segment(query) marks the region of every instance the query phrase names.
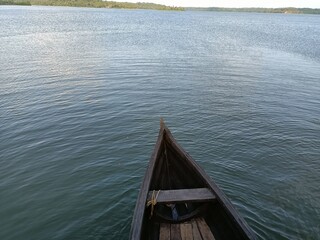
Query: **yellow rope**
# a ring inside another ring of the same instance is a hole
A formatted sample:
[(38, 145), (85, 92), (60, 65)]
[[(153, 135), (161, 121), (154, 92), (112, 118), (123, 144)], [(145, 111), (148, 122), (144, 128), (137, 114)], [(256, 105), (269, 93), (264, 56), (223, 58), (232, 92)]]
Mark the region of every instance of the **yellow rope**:
[(149, 207), (151, 204), (151, 208), (150, 219), (153, 215), (154, 207), (157, 203), (157, 199), (160, 192), (160, 189), (157, 193), (155, 197), (155, 190), (153, 190), (151, 200), (150, 199), (147, 203), (147, 207)]

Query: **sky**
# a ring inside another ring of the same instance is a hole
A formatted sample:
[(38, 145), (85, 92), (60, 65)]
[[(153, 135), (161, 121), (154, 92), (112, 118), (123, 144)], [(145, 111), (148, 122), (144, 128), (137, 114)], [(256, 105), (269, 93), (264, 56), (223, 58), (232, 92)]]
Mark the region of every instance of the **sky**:
[(168, 6), (194, 7), (228, 7), (232, 8), (247, 7), (258, 7), (269, 8), (286, 7), (309, 8), (320, 8), (320, 0), (117, 0), (115, 1), (132, 2), (149, 2), (167, 5)]

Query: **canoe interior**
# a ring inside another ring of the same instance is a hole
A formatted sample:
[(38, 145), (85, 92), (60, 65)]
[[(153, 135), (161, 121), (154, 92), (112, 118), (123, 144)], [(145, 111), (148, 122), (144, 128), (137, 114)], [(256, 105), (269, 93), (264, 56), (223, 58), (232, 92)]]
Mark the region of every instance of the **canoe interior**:
[(187, 161), (185, 156), (181, 155), (175, 150), (173, 146), (167, 138), (164, 139), (159, 150), (160, 153), (156, 162), (153, 175), (152, 175), (150, 187), (151, 190), (155, 190), (162, 189), (160, 190), (178, 189), (199, 188), (207, 186), (205, 182), (196, 170), (189, 165), (189, 161)]
[[(171, 229), (179, 224), (187, 224), (197, 219), (201, 218), (206, 224), (216, 240), (225, 239), (249, 239), (234, 219), (230, 215), (222, 202), (217, 200), (213, 201), (199, 202), (177, 203), (174, 206), (178, 215), (181, 220), (172, 219), (173, 214), (172, 205), (162, 204), (156, 204), (151, 218), (151, 207), (145, 209), (142, 226), (141, 239), (159, 240), (162, 233), (160, 230), (164, 224), (171, 224)], [(210, 188), (206, 177), (201, 175), (192, 162), (175, 142), (172, 138), (169, 132), (168, 137), (165, 131), (156, 156), (152, 175), (148, 191), (203, 188)], [(183, 230), (179, 231), (177, 230), (173, 236), (176, 236), (178, 232), (181, 236), (167, 239), (183, 239)], [(188, 218), (189, 215), (193, 216), (192, 213), (196, 213), (195, 217)], [(196, 236), (190, 239), (196, 239)], [(182, 218), (186, 216), (185, 220)]]

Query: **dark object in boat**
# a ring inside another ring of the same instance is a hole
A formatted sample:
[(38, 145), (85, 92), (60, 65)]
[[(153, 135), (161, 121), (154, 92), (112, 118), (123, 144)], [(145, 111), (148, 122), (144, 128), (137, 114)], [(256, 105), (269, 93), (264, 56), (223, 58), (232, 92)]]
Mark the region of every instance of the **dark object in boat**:
[(255, 235), (246, 223), (243, 218), (239, 215), (225, 195), (198, 164), (188, 155), (176, 141), (169, 130), (161, 120), (158, 139), (143, 181), (137, 201), (131, 227), (130, 240), (153, 239), (214, 239), (216, 240), (225, 239), (229, 240), (256, 239)]

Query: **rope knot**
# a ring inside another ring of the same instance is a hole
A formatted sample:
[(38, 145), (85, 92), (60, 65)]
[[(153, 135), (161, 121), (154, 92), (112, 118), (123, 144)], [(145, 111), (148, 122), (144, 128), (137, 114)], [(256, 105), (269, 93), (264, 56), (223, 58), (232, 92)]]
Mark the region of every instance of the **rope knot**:
[(151, 205), (150, 219), (153, 215), (154, 207), (157, 203), (157, 199), (160, 192), (160, 189), (157, 193), (156, 195), (155, 192), (157, 191), (153, 190), (151, 199), (147, 202), (147, 207), (149, 207)]

